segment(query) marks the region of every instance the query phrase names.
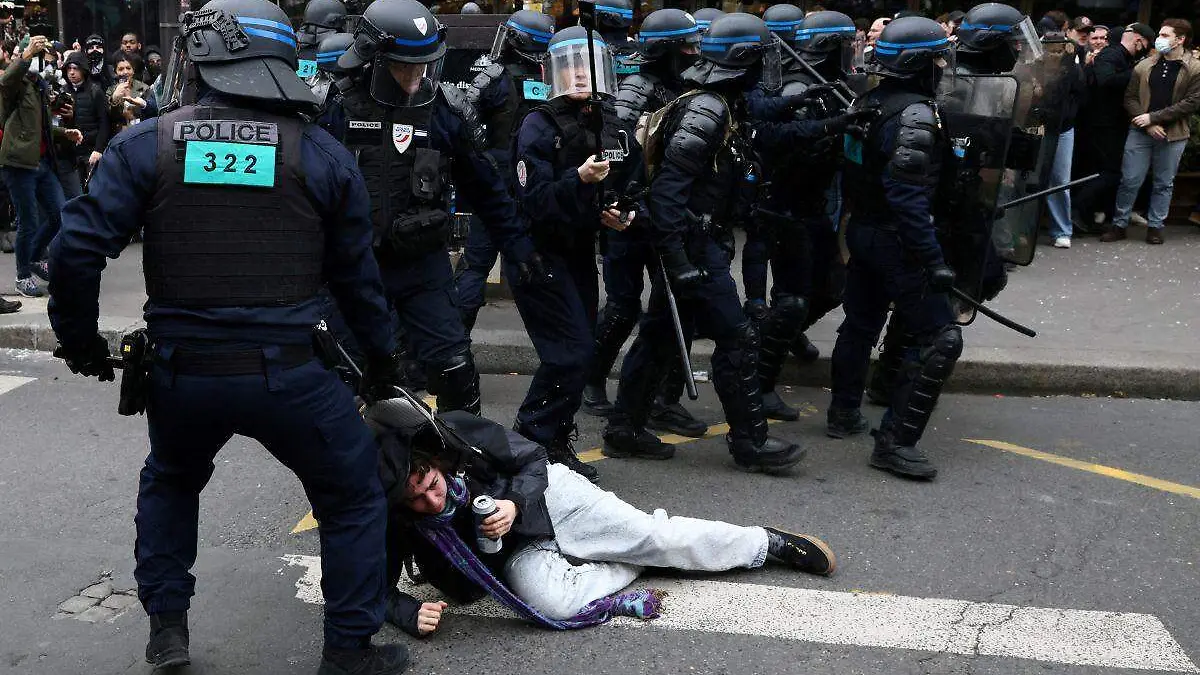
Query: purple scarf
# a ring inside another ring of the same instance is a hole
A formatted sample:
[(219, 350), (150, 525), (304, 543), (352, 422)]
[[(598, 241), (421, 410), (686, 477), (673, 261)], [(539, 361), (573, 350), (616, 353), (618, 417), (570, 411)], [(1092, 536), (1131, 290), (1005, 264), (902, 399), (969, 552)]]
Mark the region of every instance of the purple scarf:
[(428, 516), (417, 521), (417, 529), (462, 574), (520, 617), (545, 627), (560, 630), (583, 628), (601, 624), (616, 616), (631, 616), (648, 620), (658, 617), (665, 592), (655, 589), (646, 589), (611, 595), (591, 602), (572, 618), (561, 621), (546, 617), (515, 594), (487, 567), (461, 538), (451, 524), (456, 509), (466, 505), (469, 495), (462, 477), (446, 477), (447, 496), (452, 500), (450, 508), (436, 516)]

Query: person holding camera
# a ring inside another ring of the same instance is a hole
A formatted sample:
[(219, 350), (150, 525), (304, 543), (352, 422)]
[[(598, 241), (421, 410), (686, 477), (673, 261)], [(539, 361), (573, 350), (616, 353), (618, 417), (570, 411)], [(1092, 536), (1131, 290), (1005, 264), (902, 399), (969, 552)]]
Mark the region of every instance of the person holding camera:
[[(60, 229), (64, 194), (55, 172), (55, 141), (62, 139), (77, 145), (84, 139), (80, 131), (53, 125), (50, 109), (50, 87), (39, 75), (43, 68), (49, 41), (45, 34), (31, 36), (26, 47), (13, 58), (0, 77), (0, 176), (10, 192), (19, 221), (16, 243), (16, 291), (27, 297), (38, 297), (45, 294), (32, 275), (48, 280), (48, 264), (44, 259), (44, 249)], [(39, 207), (44, 214), (45, 222), (39, 214)]]
[(108, 89), (109, 109), (109, 118), (112, 122), (114, 134), (141, 121), (147, 106), (146, 99), (148, 85), (141, 81), (140, 76), (143, 64), (141, 58), (135, 54), (122, 53), (114, 62), (116, 83)]

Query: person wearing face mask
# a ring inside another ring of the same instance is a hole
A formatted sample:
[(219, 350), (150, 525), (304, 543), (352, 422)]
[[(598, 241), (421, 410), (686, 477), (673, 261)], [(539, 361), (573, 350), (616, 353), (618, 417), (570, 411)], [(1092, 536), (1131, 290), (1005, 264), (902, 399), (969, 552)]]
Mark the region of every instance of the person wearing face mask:
[(142, 81), (149, 85), (153, 85), (162, 70), (162, 54), (158, 47), (154, 45), (150, 45), (145, 48), (144, 55), (145, 68), (143, 74)]
[(1125, 142), (1120, 185), (1117, 192), (1112, 226), (1100, 239), (1106, 242), (1124, 239), (1134, 201), (1148, 171), (1153, 175), (1146, 240), (1147, 244), (1163, 244), (1163, 225), (1171, 202), (1174, 177), (1190, 135), (1189, 119), (1200, 107), (1200, 62), (1186, 50), (1191, 33), (1191, 23), (1183, 19), (1166, 19), (1154, 41), (1154, 53), (1135, 67), (1124, 96), (1124, 109), (1133, 119)]
[(91, 34), (84, 41), (84, 51), (89, 68), (89, 72), (91, 79), (99, 84), (106, 90), (114, 84), (116, 77), (113, 69), (106, 59), (104, 38), (97, 34)]
[(1090, 67), (1085, 70), (1088, 93), (1088, 104), (1081, 112), (1082, 120), (1076, 125), (1081, 129), (1076, 144), (1079, 149), (1075, 161), (1076, 165), (1100, 173), (1100, 177), (1080, 186), (1073, 195), (1074, 206), (1084, 218), (1090, 215), (1094, 225), (1102, 224), (1113, 207), (1117, 187), (1120, 181), (1123, 150), (1130, 116), (1125, 110), (1124, 97), (1136, 60), (1150, 48), (1156, 36), (1150, 27), (1141, 23), (1134, 23), (1125, 27), (1118, 42), (1103, 49), (1095, 57)]

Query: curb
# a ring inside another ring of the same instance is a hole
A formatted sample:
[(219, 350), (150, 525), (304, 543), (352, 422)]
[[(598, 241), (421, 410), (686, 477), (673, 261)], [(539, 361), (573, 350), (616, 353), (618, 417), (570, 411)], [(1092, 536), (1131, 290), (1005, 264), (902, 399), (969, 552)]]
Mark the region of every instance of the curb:
[[(1108, 396), (1122, 398), (1161, 398), (1179, 400), (1200, 400), (1200, 368), (1189, 365), (1167, 366), (1150, 364), (1136, 365), (1016, 361), (999, 354), (989, 357), (974, 356), (968, 351), (958, 363), (946, 387), (947, 391), (981, 394)], [(476, 329), (472, 347), (480, 373), (532, 375), (541, 364), (528, 337), (523, 331)], [(52, 351), (58, 344), (49, 325), (34, 324), (0, 325), (0, 348)], [(818, 343), (823, 355), (815, 363), (802, 365), (789, 360), (780, 378), (780, 384), (811, 387), (829, 387), (831, 343)], [(101, 333), (115, 352), (124, 333), (140, 324), (118, 319), (103, 322)], [(693, 370), (710, 370), (711, 343), (698, 343), (692, 351)]]

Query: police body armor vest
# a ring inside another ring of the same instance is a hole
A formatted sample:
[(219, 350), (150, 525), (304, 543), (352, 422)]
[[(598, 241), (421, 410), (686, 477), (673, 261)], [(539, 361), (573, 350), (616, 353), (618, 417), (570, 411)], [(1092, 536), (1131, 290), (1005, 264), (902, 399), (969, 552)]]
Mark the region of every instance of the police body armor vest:
[[(810, 144), (800, 144), (781, 153), (773, 154), (770, 168), (772, 175), (773, 195), (784, 199), (791, 205), (793, 213), (824, 213), (824, 194), (840, 167), (842, 156), (841, 137), (827, 137)], [(824, 120), (838, 115), (840, 110), (831, 94), (827, 94), (815, 102), (807, 104), (796, 111), (797, 118), (803, 120)], [(800, 71), (791, 71), (784, 76), (784, 83), (779, 95), (786, 97), (801, 95), (818, 82), (807, 73)]]
[(540, 73), (527, 72), (514, 63), (503, 64), (504, 73), (500, 76), (508, 80), (509, 92), (504, 105), (485, 120), (487, 127), (488, 147), (494, 149), (507, 149), (519, 127), (520, 123), (529, 112), (540, 105), (545, 104), (550, 87), (544, 83)]
[[(556, 176), (569, 167), (578, 167), (595, 152), (595, 134), (584, 119), (581, 105), (563, 97), (537, 107), (533, 110), (544, 113), (556, 126), (554, 167)], [(610, 101), (606, 100), (601, 107), (604, 120), (603, 146), (605, 158), (612, 162), (609, 176), (604, 183), (622, 190), (637, 167), (628, 158), (633, 140), (620, 124)], [(585, 236), (590, 239), (599, 228), (599, 211), (593, 221), (582, 226), (573, 222), (558, 223), (531, 216), (532, 236), (539, 247), (544, 245), (552, 249), (573, 248)]]
[(868, 125), (864, 138), (858, 139), (848, 134), (844, 137), (844, 152), (846, 160), (843, 169), (844, 198), (852, 213), (860, 215), (887, 215), (891, 210), (883, 183), (883, 175), (891, 156), (885, 152), (879, 135), (882, 128), (910, 105), (924, 101), (932, 102), (934, 97), (914, 92), (892, 92), (886, 96), (878, 96), (878, 89), (868, 92), (861, 103), (856, 106), (860, 109), (875, 106), (880, 109), (880, 114)]
[(321, 288), (325, 237), (321, 219), (304, 184), (301, 148), (303, 124), (300, 120), (251, 110), (202, 106), (186, 106), (160, 116), (157, 135), (156, 184), (150, 199), (144, 235), (143, 264), (148, 297), (155, 305), (199, 308), (245, 306), (249, 307), (293, 305), (314, 297)]
[(345, 146), (355, 154), (370, 197), (376, 255), (381, 265), (401, 263), (446, 249), (449, 235), (449, 220), (446, 195), (450, 172), (450, 159), (431, 147), (431, 119), (438, 100), (416, 108), (394, 108), (381, 106), (371, 99), (364, 84), (344, 94), (343, 105), (347, 119)]

